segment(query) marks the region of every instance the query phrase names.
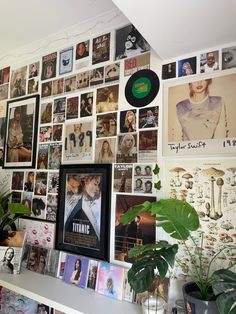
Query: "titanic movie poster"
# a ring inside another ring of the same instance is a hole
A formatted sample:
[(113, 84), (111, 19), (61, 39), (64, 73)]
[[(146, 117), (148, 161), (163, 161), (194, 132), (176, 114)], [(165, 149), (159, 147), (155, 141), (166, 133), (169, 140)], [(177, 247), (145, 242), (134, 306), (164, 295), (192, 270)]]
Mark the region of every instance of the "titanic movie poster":
[(100, 174), (93, 174), (79, 173), (74, 173), (66, 174), (65, 210), (64, 215), (64, 243), (85, 248), (90, 248), (94, 250), (98, 250), (100, 246), (101, 211), (101, 194), (100, 185), (102, 178)]

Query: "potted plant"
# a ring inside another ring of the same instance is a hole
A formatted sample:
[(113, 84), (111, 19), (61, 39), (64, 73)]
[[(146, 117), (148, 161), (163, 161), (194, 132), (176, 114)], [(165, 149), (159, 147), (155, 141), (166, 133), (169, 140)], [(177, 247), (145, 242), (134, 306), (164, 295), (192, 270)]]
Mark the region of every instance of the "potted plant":
[[(156, 221), (156, 226), (161, 228), (172, 238), (179, 241), (185, 247), (193, 268), (192, 275), (192, 282), (184, 286), (184, 296), (186, 304), (187, 313), (194, 313), (198, 314), (206, 313), (203, 307), (199, 307), (198, 302), (204, 302), (205, 309), (213, 304), (214, 309), (212, 311), (208, 310), (207, 313), (217, 314), (216, 301), (220, 313), (224, 314), (228, 313), (232, 314), (236, 312), (236, 307), (232, 308), (236, 297), (236, 275), (231, 271), (227, 269), (222, 269), (211, 273), (211, 268), (212, 264), (221, 251), (215, 254), (206, 268), (203, 262), (203, 249), (197, 244), (192, 235), (192, 233), (200, 228), (198, 213), (188, 202), (175, 199), (163, 199), (153, 202), (146, 201), (142, 204), (135, 206), (124, 214), (122, 218), (122, 223), (127, 224), (133, 221), (137, 215), (148, 210)], [(129, 257), (133, 259), (133, 263), (128, 273), (128, 281), (135, 292), (140, 292), (147, 291), (154, 280), (157, 272), (163, 280), (169, 269), (174, 266), (174, 262), (178, 262), (177, 252), (180, 245), (172, 244), (166, 241), (161, 240), (156, 243), (143, 245), (132, 248), (129, 252)], [(193, 239), (193, 246), (190, 248), (185, 241)], [(187, 303), (192, 307), (192, 312), (187, 307)], [(188, 299), (189, 294), (191, 299)]]
[(1, 245), (4, 241), (4, 240), (8, 238), (9, 234), (9, 230), (14, 229), (15, 229), (15, 223), (14, 225), (15, 220), (19, 218), (23, 215), (28, 215), (31, 213), (30, 209), (26, 206), (20, 203), (12, 203), (10, 202), (10, 198), (12, 193), (4, 192), (5, 193), (0, 193), (0, 243)]

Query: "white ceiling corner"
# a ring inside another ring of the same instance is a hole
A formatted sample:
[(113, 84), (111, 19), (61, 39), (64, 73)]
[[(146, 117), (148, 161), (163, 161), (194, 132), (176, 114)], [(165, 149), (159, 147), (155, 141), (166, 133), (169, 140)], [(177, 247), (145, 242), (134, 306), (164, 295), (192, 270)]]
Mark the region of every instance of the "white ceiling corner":
[(222, 45), (236, 41), (236, 0), (151, 0), (146, 1), (140, 0), (112, 0), (123, 13), (136, 27), (159, 56), (163, 59), (171, 59), (186, 54), (200, 50)]

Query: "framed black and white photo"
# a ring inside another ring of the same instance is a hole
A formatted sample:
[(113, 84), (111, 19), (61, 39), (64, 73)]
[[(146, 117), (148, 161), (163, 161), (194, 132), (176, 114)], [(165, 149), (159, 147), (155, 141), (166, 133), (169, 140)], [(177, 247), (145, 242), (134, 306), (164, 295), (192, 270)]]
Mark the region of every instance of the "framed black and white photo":
[(35, 96), (25, 97), (18, 100), (8, 101), (7, 107), (6, 130), (4, 148), (4, 157), (3, 168), (35, 168), (36, 150), (36, 146), (38, 130), (38, 121), (39, 99), (39, 95), (33, 95)]
[(59, 177), (59, 197), (56, 238), (56, 249), (70, 252), (74, 254), (79, 254), (102, 260), (109, 260), (109, 254), (108, 246), (109, 236), (110, 202), (111, 170), (111, 164), (81, 164), (79, 165), (61, 165)]

